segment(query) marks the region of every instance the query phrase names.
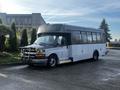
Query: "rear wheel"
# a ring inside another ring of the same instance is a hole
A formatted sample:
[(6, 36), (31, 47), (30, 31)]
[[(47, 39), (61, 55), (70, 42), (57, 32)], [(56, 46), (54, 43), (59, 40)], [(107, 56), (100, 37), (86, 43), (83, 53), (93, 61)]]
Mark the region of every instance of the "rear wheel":
[(99, 59), (99, 55), (97, 51), (96, 50), (93, 54), (93, 60), (98, 60)]
[(55, 67), (57, 64), (57, 57), (55, 56), (50, 56), (48, 60), (47, 65), (49, 67)]

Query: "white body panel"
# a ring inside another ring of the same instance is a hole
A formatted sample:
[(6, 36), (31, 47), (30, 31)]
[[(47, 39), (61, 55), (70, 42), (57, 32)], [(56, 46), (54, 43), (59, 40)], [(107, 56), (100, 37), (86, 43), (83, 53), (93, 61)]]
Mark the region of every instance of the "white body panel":
[(105, 55), (106, 49), (106, 48), (105, 44), (82, 44), (78, 45), (73, 45), (71, 46), (72, 50), (71, 49), (72, 53), (72, 56), (74, 61), (76, 61), (86, 59), (92, 58), (93, 56), (94, 51), (97, 50), (99, 52), (99, 56)]
[(73, 61), (77, 61), (87, 59), (94, 57), (93, 56), (94, 51), (97, 50), (99, 52), (99, 56), (105, 55), (106, 49), (106, 45), (104, 44), (80, 44), (78, 45), (71, 45), (67, 47), (68, 46), (60, 47), (50, 48), (45, 50), (46, 56), (49, 56), (54, 53), (55, 54), (58, 56), (59, 60), (60, 61), (69, 60), (70, 57), (74, 58), (73, 59)]
[(69, 56), (68, 55), (68, 50), (67, 46), (60, 46), (62, 47), (50, 48), (45, 50), (46, 56), (50, 56), (52, 54), (56, 54), (58, 56), (59, 60), (67, 60)]

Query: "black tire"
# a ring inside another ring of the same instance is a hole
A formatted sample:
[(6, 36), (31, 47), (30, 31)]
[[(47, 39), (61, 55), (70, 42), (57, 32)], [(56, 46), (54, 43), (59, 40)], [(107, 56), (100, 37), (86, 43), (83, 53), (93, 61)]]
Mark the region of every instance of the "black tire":
[(98, 60), (99, 59), (99, 55), (97, 51), (96, 50), (93, 54), (93, 60)]
[(53, 55), (48, 58), (47, 66), (50, 67), (55, 67), (57, 64), (57, 57)]

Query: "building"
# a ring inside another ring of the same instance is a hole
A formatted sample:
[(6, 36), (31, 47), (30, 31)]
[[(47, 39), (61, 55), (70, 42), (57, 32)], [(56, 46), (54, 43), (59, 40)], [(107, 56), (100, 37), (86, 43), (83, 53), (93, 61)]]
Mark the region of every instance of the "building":
[(45, 22), (40, 13), (25, 14), (12, 14), (0, 13), (0, 17), (2, 20), (3, 24), (7, 25), (8, 26), (12, 26), (10, 25), (14, 22), (16, 25), (17, 30), (20, 31), (18, 30), (23, 30), (24, 28), (28, 30), (31, 30), (33, 28), (39, 29), (38, 28), (41, 24), (45, 24)]

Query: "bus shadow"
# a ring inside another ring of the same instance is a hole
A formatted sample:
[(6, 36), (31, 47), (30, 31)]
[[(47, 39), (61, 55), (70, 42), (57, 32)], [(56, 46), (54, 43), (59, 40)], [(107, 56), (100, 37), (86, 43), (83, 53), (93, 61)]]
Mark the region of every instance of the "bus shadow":
[(59, 67), (63, 67), (74, 66), (82, 64), (87, 64), (94, 63), (95, 61), (95, 63), (100, 61), (102, 60), (96, 60), (88, 59), (84, 59), (86, 60), (82, 60), (74, 62), (64, 64), (58, 65), (58, 69)]
[(85, 60), (78, 61), (76, 62), (66, 63), (55, 66), (57, 67), (52, 68), (45, 66), (36, 65), (34, 66), (28, 66), (29, 69), (36, 70), (48, 70), (46, 71), (51, 70), (55, 70), (56, 69), (69, 67), (76, 66), (82, 64), (80, 65), (85, 64), (87, 64), (99, 62), (102, 60), (97, 60), (87, 59)]

